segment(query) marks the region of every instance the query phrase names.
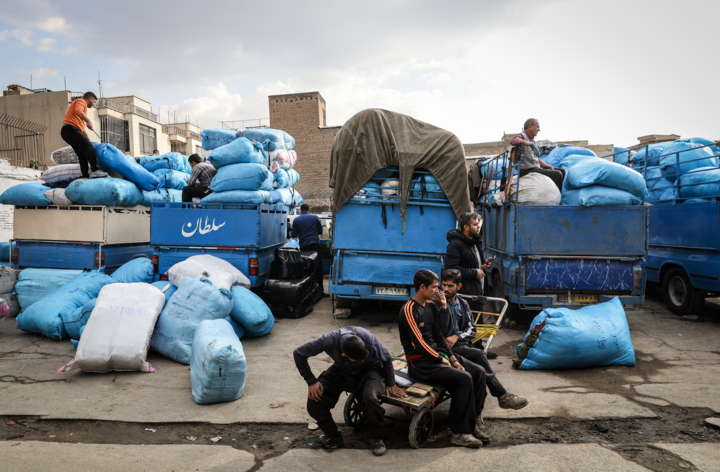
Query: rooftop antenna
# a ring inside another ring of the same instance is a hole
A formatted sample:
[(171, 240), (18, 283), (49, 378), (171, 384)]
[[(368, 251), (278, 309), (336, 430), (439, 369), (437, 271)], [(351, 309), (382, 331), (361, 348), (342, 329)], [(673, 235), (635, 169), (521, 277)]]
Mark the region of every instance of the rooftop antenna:
[(64, 76), (64, 90), (67, 91), (66, 76)]
[(98, 75), (99, 93), (101, 98), (103, 97), (101, 81), (100, 75), (100, 71), (98, 71)]
[(30, 74), (30, 87), (31, 91), (33, 89), (32, 78), (32, 74)]

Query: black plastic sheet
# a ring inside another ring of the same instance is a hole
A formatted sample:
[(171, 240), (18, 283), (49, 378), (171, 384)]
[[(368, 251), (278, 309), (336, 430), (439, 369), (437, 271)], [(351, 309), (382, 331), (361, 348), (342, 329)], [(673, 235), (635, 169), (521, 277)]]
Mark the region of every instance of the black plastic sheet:
[(300, 252), (298, 249), (290, 248), (279, 248), (275, 250), (275, 258), (272, 275), (270, 276), (276, 279), (297, 279), (302, 278), (306, 275), (304, 269), (304, 262)]
[(315, 286), (315, 281), (313, 276), (308, 276), (304, 278), (284, 280), (276, 279), (269, 279), (265, 282), (264, 287), (263, 299), (268, 305), (271, 303), (276, 304), (282, 304), (292, 306), (299, 304), (306, 296), (312, 292)]

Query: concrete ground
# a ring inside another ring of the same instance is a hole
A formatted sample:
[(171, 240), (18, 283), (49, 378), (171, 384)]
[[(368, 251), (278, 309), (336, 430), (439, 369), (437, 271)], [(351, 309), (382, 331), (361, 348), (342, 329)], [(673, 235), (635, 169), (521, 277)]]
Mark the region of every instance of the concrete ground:
[[(307, 387), (293, 366), (292, 351), (297, 346), (339, 326), (357, 325), (369, 328), (392, 353), (401, 352), (396, 325), (399, 306), (364, 303), (354, 307), (353, 317), (347, 320), (333, 320), (330, 299), (323, 299), (307, 317), (297, 320), (278, 320), (270, 336), (243, 340), (248, 369), (245, 393), (239, 401), (213, 405), (195, 405), (191, 394), (189, 368), (152, 352), (149, 357), (157, 373), (130, 373), (88, 374), (78, 371), (60, 374), (56, 371), (75, 356), (68, 340), (59, 343), (16, 330), (12, 319), (0, 325), (0, 416), (72, 421), (85, 420), (120, 423), (197, 424), (224, 426), (239, 423), (305, 429), (310, 419), (305, 410)], [(41, 468), (97, 470), (108, 457), (117, 470), (370, 470), (379, 464), (424, 470), (448, 470), (475, 463), (507, 469), (527, 466), (539, 470), (591, 470), (601, 464), (607, 470), (720, 470), (719, 434), (698, 442), (679, 430), (668, 443), (648, 437), (646, 442), (632, 438), (635, 446), (623, 449), (624, 433), (618, 432), (614, 440), (585, 440), (591, 444), (551, 444), (552, 440), (527, 445), (518, 436), (504, 448), (486, 448), (478, 451), (438, 448), (419, 450), (391, 449), (386, 456), (374, 460), (367, 450), (350, 449), (328, 452), (293, 447), (279, 455), (259, 456), (253, 448), (229, 447), (227, 442), (194, 444), (142, 445), (141, 440), (94, 441), (86, 434), (84, 444), (73, 444), (72, 438), (32, 441), (10, 439), (0, 443), (2, 463), (13, 464), (8, 470), (33, 470)], [(674, 316), (652, 292), (642, 310), (627, 313), (638, 363), (634, 366), (562, 371), (519, 371), (512, 369), (513, 347), (521, 341), (527, 328), (502, 329), (490, 348), (500, 356), (492, 363), (502, 383), (513, 392), (530, 399), (529, 406), (521, 410), (502, 410), (491, 397), (484, 412), (490, 427), (507, 428), (551, 421), (559, 431), (569, 425), (637, 421), (647, 426), (673, 420), (682, 425), (682, 418), (666, 418), (664, 411), (684, 411), (692, 417), (720, 415), (720, 348), (717, 339), (720, 329), (720, 306), (710, 303), (699, 320), (693, 321)], [(329, 365), (329, 358), (321, 356), (310, 361), (316, 375)], [(447, 402), (436, 409), (436, 421), (442, 422), (448, 407)], [(387, 407), (388, 414), (402, 418), (400, 408)], [(342, 423), (342, 402), (334, 412), (337, 422)], [(0, 439), (14, 437), (4, 433)]]

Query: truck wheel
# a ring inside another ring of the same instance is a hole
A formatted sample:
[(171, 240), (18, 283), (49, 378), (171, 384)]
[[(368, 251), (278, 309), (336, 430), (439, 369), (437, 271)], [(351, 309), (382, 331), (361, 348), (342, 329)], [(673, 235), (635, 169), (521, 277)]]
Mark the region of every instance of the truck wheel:
[(349, 298), (337, 297), (336, 302), (336, 308), (340, 309), (351, 308), (352, 299)]
[(667, 272), (663, 278), (663, 292), (664, 300), (669, 310), (675, 314), (682, 316), (699, 313), (704, 305), (705, 299), (704, 294), (693, 288), (690, 280), (685, 271), (678, 267), (673, 267)]

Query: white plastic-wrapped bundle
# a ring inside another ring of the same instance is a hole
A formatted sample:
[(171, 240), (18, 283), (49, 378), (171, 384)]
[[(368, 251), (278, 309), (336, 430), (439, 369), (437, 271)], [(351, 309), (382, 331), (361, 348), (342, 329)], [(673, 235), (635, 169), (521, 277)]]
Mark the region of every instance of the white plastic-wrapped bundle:
[(146, 360), (150, 341), (157, 319), (165, 303), (165, 296), (157, 287), (144, 283), (116, 284), (106, 285), (100, 292), (91, 315), (81, 335), (75, 359), (61, 368), (58, 372), (64, 372), (78, 368), (86, 372), (133, 371), (154, 372), (154, 368)]
[(171, 267), (167, 273), (169, 281), (178, 287), (184, 278), (189, 277), (195, 279), (207, 278), (214, 287), (230, 290), (234, 285), (239, 285), (249, 289), (251, 285), (249, 279), (241, 272), (230, 263), (214, 256), (204, 254), (191, 257)]
[(67, 146), (54, 151), (53, 151), (50, 158), (54, 163), (59, 165), (64, 164), (78, 164), (79, 160), (76, 154), (71, 146)]

